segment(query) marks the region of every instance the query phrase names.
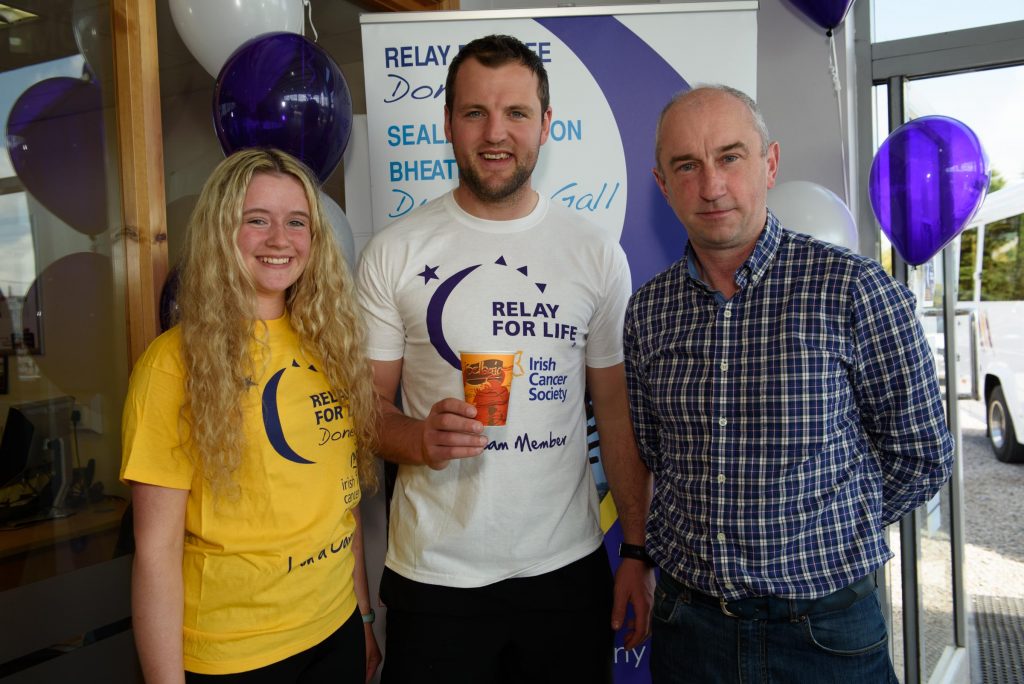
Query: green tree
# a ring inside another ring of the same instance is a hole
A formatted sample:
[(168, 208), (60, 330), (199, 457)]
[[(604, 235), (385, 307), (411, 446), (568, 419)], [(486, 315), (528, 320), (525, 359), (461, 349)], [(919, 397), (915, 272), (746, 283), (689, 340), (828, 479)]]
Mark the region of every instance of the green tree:
[[(1005, 219), (986, 226), (981, 298), (986, 301), (1000, 301), (1024, 299), (1024, 222), (1024, 215)], [(959, 277), (959, 300), (964, 301), (972, 300), (974, 284), (973, 280), (977, 243), (977, 229), (972, 228), (961, 233), (961, 243)], [(989, 179), (988, 194), (996, 192), (1007, 184), (1006, 178), (996, 169), (992, 169)]]
[(982, 299), (988, 301), (1008, 301), (1024, 299), (1024, 219), (1024, 215), (1017, 215), (986, 226), (982, 287)]
[(960, 236), (961, 243), (960, 252), (958, 300), (963, 301), (971, 301), (973, 297), (973, 275), (978, 232), (975, 227), (962, 232)]
[(992, 169), (989, 180), (989, 184), (987, 190), (988, 194), (995, 192), (1005, 186), (1007, 182), (1006, 178), (996, 169)]

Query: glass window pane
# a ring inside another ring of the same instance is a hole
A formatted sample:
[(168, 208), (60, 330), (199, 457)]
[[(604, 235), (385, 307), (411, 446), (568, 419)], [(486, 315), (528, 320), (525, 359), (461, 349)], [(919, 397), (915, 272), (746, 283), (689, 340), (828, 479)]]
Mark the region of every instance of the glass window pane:
[[(16, 192), (0, 196), (0, 293), (10, 301), (12, 297), (23, 297), (35, 276), (35, 262), (30, 231), (27, 198), (25, 192)], [(3, 328), (0, 328), (0, 350), (11, 351), (9, 334), (15, 331), (8, 318), (4, 318)], [(6, 315), (7, 311), (0, 309), (0, 316)]]
[(1024, 137), (1020, 133), (1020, 113), (1024, 108), (1024, 65), (908, 81), (906, 90), (907, 119), (928, 115), (945, 115), (963, 122), (977, 134), (986, 153), (997, 186), (1024, 180)]
[(952, 562), (951, 521), (950, 514), (951, 502), (948, 485), (930, 501), (919, 514), (919, 532), (921, 543), (921, 554), (919, 566), (919, 577), (921, 601), (921, 626), (924, 644), (923, 681), (928, 681), (945, 651), (955, 647)]
[(957, 30), (991, 25), (1013, 21), (1024, 20), (1024, 4), (1016, 0), (987, 0), (980, 2), (966, 3), (961, 0), (873, 0), (873, 42), (881, 42)]
[(905, 677), (906, 656), (904, 639), (902, 574), (901, 537), (899, 524), (894, 524), (886, 528), (888, 545), (895, 555), (884, 567), (886, 582), (888, 589), (888, 623), (890, 638), (890, 654), (895, 672), (899, 681), (904, 683)]
[(0, 414), (0, 592), (109, 560), (123, 551), (130, 539), (121, 538), (121, 523), (129, 492), (118, 480), (120, 460), (120, 418), (128, 371), (123, 289), (123, 246), (119, 241), (119, 186), (111, 81), (98, 81), (80, 54), (31, 64), (32, 54), (21, 56), (28, 66), (0, 71), (0, 122), (8, 135), (0, 161)]
[[(873, 149), (875, 153), (890, 132), (888, 124), (889, 116), (888, 110), (889, 106), (888, 85), (874, 85), (872, 89), (872, 117), (873, 121), (872, 134)], [(880, 231), (880, 254), (879, 259), (882, 266), (889, 275), (893, 274), (893, 247), (885, 233)]]
[[(957, 281), (947, 284), (942, 281), (941, 255), (911, 272), (911, 284), (923, 309), (925, 330), (932, 343), (941, 384), (946, 385), (945, 357), (952, 345), (943, 326), (940, 310), (945, 294), (956, 288), (959, 311), (956, 334), (957, 389), (962, 397), (985, 394), (1002, 381), (993, 369), (1005, 365), (1020, 346), (1024, 322), (999, 307), (1018, 305), (1024, 298), (1024, 233), (1022, 215), (1002, 210), (988, 226), (968, 228), (952, 246), (953, 259), (959, 259)], [(1007, 95), (1024, 86), (1024, 66), (908, 81), (904, 94), (908, 119), (928, 115), (947, 115), (966, 123), (978, 136), (988, 155), (992, 177), (985, 207), (1009, 207), (1006, 201), (1024, 182), (1024, 140), (1020, 139), (1018, 123), (1004, 112)], [(955, 646), (951, 543), (950, 504), (948, 487), (916, 515), (921, 544), (918, 576), (921, 606), (920, 619), (923, 646), (922, 673), (924, 680), (933, 674), (944, 653)], [(970, 569), (975, 551), (967, 545), (967, 564)], [(972, 324), (971, 312), (978, 317)]]
[[(919, 539), (918, 576), (920, 609), (919, 624), (923, 642), (922, 681), (928, 680), (946, 649), (955, 647), (953, 592), (951, 520), (951, 502), (948, 484), (940, 492), (915, 513)], [(943, 316), (943, 302), (948, 290), (943, 280), (942, 257), (941, 253), (930, 261), (910, 270), (908, 286), (916, 293), (923, 317), (921, 322), (933, 353), (941, 390), (945, 397), (947, 376), (945, 366), (949, 338), (946, 333)]]

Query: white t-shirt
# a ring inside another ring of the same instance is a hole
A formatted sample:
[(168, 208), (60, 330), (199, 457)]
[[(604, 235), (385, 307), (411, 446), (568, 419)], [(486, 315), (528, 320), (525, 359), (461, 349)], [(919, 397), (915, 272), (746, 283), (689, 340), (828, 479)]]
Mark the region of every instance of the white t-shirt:
[(441, 398), (464, 396), (459, 351), (522, 351), (522, 374), (513, 380), (506, 426), (484, 428), (490, 444), (480, 457), (454, 460), (440, 472), (424, 466), (400, 466), (391, 509), (387, 567), (415, 581), (454, 587), (478, 587), (513, 577), (533, 576), (556, 570), (592, 552), (601, 542), (596, 491), (588, 461), (584, 405), (585, 367), (604, 368), (622, 362), (622, 323), (631, 281), (623, 249), (581, 218), (542, 197), (528, 217), (509, 221), (485, 221), (463, 212), (450, 193), (431, 202), (379, 233), (364, 250), (359, 267), (360, 294), (369, 329), (368, 356), (377, 361), (403, 360), (401, 404), (406, 415), (423, 419)]

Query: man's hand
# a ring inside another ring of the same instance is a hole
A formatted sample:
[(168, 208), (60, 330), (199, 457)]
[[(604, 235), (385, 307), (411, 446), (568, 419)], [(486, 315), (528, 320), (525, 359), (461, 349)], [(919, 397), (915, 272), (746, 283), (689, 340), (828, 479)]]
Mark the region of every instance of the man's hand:
[(484, 425), (475, 419), (478, 410), (474, 405), (455, 398), (446, 398), (435, 403), (422, 424), (421, 450), (423, 462), (432, 469), (439, 470), (445, 468), (452, 459), (467, 458), (478, 456), (483, 453), (488, 439), (482, 434)]
[(424, 420), (414, 419), (403, 414), (395, 404), (402, 372), (403, 359), (392, 361), (372, 361), (375, 388), (381, 413), (377, 434), (378, 455), (392, 462), (416, 465), (424, 464), (437, 471), (445, 468), (452, 459), (480, 456), (488, 441), (483, 434), (483, 424), (475, 419), (477, 412), (476, 406), (455, 398), (446, 398), (435, 403)]
[(626, 630), (623, 646), (627, 649), (632, 649), (644, 641), (650, 634), (654, 586), (655, 584), (653, 569), (640, 560), (623, 558), (615, 576), (611, 622), (612, 629), (618, 631), (625, 622), (627, 603), (633, 605), (634, 619), (625, 624)]

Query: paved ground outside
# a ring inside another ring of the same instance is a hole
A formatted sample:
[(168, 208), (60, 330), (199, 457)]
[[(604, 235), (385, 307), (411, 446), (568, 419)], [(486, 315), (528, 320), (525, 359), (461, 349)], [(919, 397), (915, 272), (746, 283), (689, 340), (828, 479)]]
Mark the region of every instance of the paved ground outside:
[(972, 680), (977, 683), (996, 684), (1024, 682), (1024, 543), (1024, 464), (1001, 464), (993, 454), (986, 436), (983, 405), (978, 402), (961, 402), (960, 412), (963, 438), (965, 547), (966, 565), (965, 576), (967, 591), (973, 598)]
[[(1024, 605), (1024, 464), (1001, 464), (993, 454), (986, 435), (983, 404), (973, 401), (960, 401), (964, 505), (965, 565), (965, 586), (973, 612), (970, 622), (972, 679), (975, 684), (1021, 684), (1024, 679), (1016, 674), (1024, 665), (1024, 641), (1015, 636), (1023, 626), (1020, 620)], [(954, 643), (952, 611), (952, 568), (949, 512), (952, 505), (947, 496), (942, 496), (938, 506), (918, 518), (921, 547), (919, 580), (922, 606), (921, 627), (924, 633), (924, 682), (931, 675), (946, 649)], [(900, 560), (898, 554), (887, 569), (893, 597), (893, 634), (902, 634)], [(894, 638), (894, 664), (902, 682), (903, 678), (902, 638)], [(900, 540), (897, 526), (890, 527), (890, 546), (898, 552)]]

